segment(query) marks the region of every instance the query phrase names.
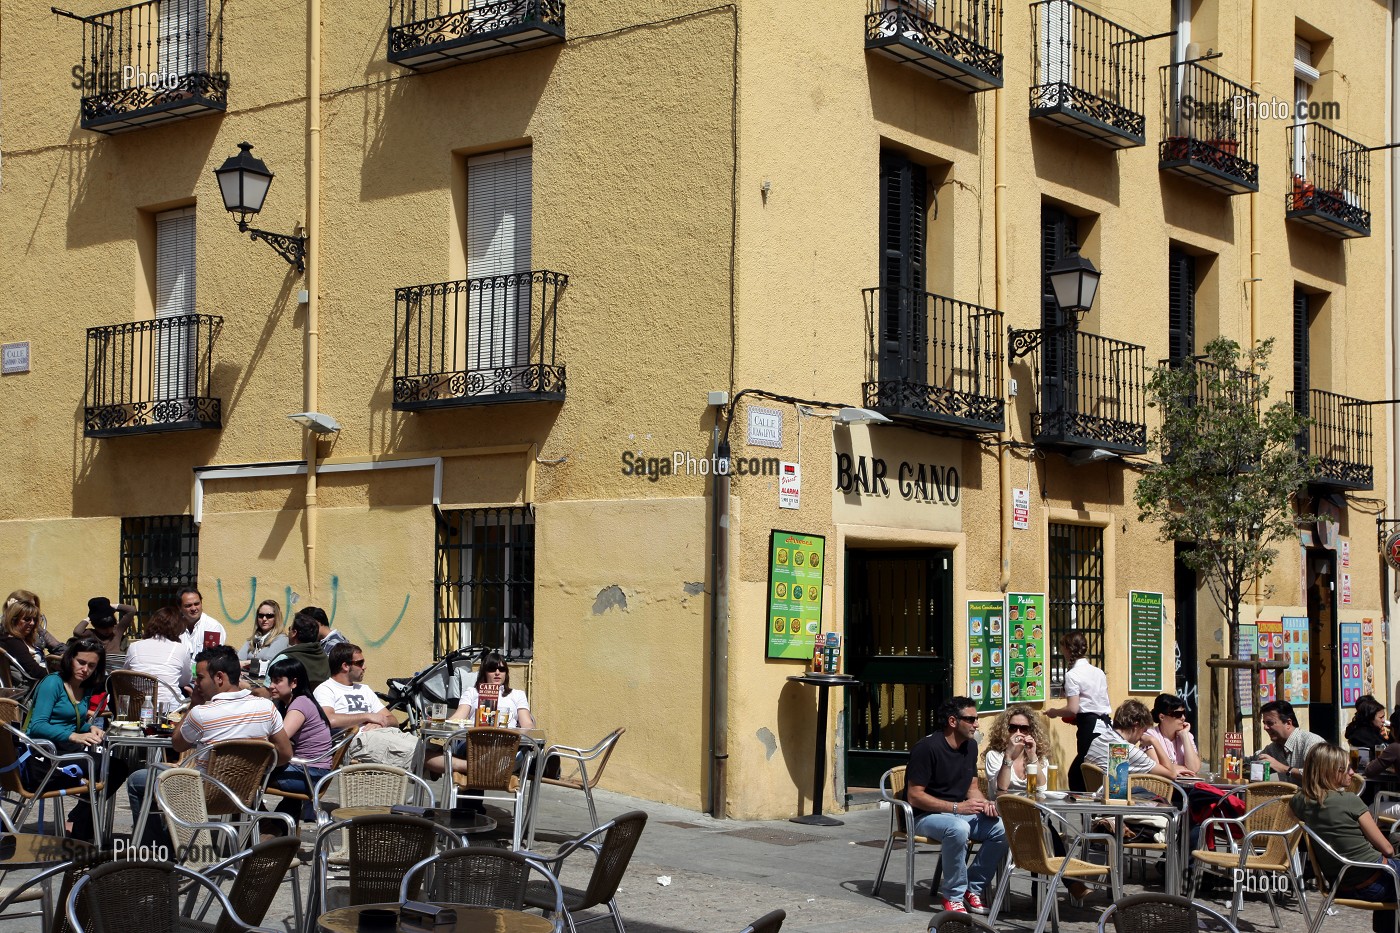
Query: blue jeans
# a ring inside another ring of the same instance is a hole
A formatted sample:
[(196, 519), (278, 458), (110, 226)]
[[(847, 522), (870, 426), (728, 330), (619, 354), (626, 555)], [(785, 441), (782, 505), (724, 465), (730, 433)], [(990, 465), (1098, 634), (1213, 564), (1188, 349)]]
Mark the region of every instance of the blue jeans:
[[(171, 842), (164, 821), (152, 794), (151, 803), (151, 811), (147, 820), (143, 839), (132, 839), (135, 845), (163, 845), (170, 848)], [(126, 782), (130, 807), (133, 818), (133, 825), (138, 818), (147, 788), (147, 769), (142, 766), (132, 772)]]
[[(941, 843), (942, 884), (939, 893), (948, 900), (962, 900), (966, 893), (980, 895), (1006, 857), (1009, 847), (1000, 818), (978, 814), (933, 813), (922, 816), (915, 823), (915, 833)], [(965, 853), (970, 840), (980, 841), (982, 845), (969, 868)]]
[[(274, 769), (269, 779), (268, 788), (311, 796), (313, 787), (307, 787), (306, 776), (300, 766), (284, 765)], [(283, 797), (277, 804), (276, 811), (289, 814), (303, 822), (315, 822), (315, 814), (311, 803)], [(328, 769), (313, 767), (307, 767), (313, 786), (329, 773)]]
[[(1388, 873), (1379, 873), (1374, 880), (1356, 887), (1339, 888), (1339, 896), (1348, 897), (1362, 900), (1384, 902), (1392, 902), (1396, 899), (1395, 878)], [(1372, 916), (1372, 926), (1374, 933), (1391, 933), (1394, 929), (1394, 914), (1390, 911), (1373, 911)], [(1358, 869), (1352, 869), (1345, 878), (1349, 885), (1358, 880), (1364, 873)], [(1384, 860), (1395, 868), (1400, 870), (1400, 857)]]

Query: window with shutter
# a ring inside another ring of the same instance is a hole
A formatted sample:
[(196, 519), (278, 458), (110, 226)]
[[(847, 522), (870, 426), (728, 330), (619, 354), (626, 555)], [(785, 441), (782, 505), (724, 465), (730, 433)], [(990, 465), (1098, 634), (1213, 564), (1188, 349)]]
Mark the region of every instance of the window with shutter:
[(1293, 386), (1295, 409), (1307, 417), (1309, 410), (1310, 375), (1309, 371), (1310, 349), (1309, 321), (1310, 315), (1310, 296), (1300, 288), (1295, 286), (1293, 300)]
[(1072, 19), (1073, 7), (1069, 0), (1049, 0), (1043, 9), (1043, 27), (1040, 52), (1041, 66), (1040, 84), (1045, 85), (1075, 85), (1072, 69)]
[(898, 153), (884, 152), (881, 158), (880, 235), (881, 239), (880, 378), (884, 380), (902, 379), (922, 384), (927, 382), (925, 268), (927, 221), (927, 175), (925, 167)]
[[(1321, 77), (1312, 63), (1312, 49), (1310, 43), (1301, 38), (1295, 37), (1295, 113), (1304, 114), (1311, 96), (1313, 83)], [(1299, 117), (1292, 130), (1294, 135), (1293, 146), (1293, 174), (1306, 179), (1311, 177), (1313, 166), (1308, 166), (1308, 144), (1307, 135), (1308, 127), (1302, 122), (1303, 118)]]
[(473, 157), (468, 160), (467, 187), (467, 277), (475, 281), (468, 297), (467, 364), (470, 370), (500, 369), (528, 363), (531, 310), (531, 290), (528, 273), (531, 269), (531, 149), (525, 148), (507, 152)]
[(1042, 373), (1042, 411), (1072, 410), (1074, 393), (1068, 389), (1073, 380), (1074, 353), (1075, 347), (1072, 333), (1062, 328), (1062, 315), (1048, 274), (1051, 267), (1068, 252), (1070, 243), (1078, 241), (1077, 218), (1056, 207), (1043, 206), (1042, 213), (1042, 328), (1047, 333), (1042, 341), (1043, 364)]
[(1172, 362), (1188, 360), (1195, 356), (1195, 314), (1196, 266), (1195, 257), (1176, 247), (1172, 247), (1169, 253), (1169, 358)]
[[(163, 213), (156, 216), (156, 237), (155, 312), (157, 320), (189, 316), (195, 314), (195, 209), (191, 207)], [(154, 332), (154, 388), (153, 399), (171, 400), (196, 396), (195, 324), (173, 323), (158, 326)]]
[(208, 73), (208, 19), (205, 0), (159, 0), (158, 7), (157, 70), (167, 82), (172, 75), (179, 79), (188, 79), (190, 75)]

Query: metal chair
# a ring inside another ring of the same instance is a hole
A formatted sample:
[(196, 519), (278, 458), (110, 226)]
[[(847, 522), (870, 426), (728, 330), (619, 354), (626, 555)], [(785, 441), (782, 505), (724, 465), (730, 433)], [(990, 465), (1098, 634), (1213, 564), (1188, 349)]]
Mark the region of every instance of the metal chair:
[[(530, 793), (529, 783), (515, 774), (517, 756), (523, 753), (525, 759), (522, 773), (529, 774), (533, 748), (522, 746), (520, 732), (511, 729), (485, 727), (460, 730), (446, 739), (448, 749), (459, 739), (464, 743), (459, 758), (465, 762), (465, 771), (452, 770), (452, 779), (457, 788), (457, 799), (510, 802), (513, 815), (511, 848), (521, 850)], [(445, 764), (450, 764), (454, 756), (449, 754)]]
[[(42, 917), (46, 922), (47, 933), (71, 933), (66, 910), (67, 899), (76, 880), (95, 867), (112, 861), (116, 854), (111, 850), (87, 850), (71, 860), (51, 865), (32, 875), (0, 897), (0, 920), (9, 920)], [(6, 914), (7, 909), (15, 903), (29, 903), (38, 900), (42, 901), (41, 912)], [(56, 875), (62, 878), (57, 898), (50, 900), (48, 886)]]
[[(458, 837), (447, 828), (421, 818), (405, 815), (388, 814), (357, 817), (328, 824), (318, 835), (312, 853), (315, 884), (312, 901), (315, 906), (305, 917), (309, 928), (317, 916), (335, 907), (398, 901), (402, 881), (412, 868), (435, 853), (440, 837), (449, 849), (458, 847)], [(348, 885), (334, 888), (329, 887), (331, 862), (330, 843), (332, 838), (342, 832), (346, 835), (345, 862), (348, 873)], [(408, 894), (416, 899), (419, 885), (409, 885)]]
[[(583, 791), (588, 806), (591, 827), (598, 827), (598, 818), (592, 791), (597, 785), (612, 753), (625, 728), (618, 728), (590, 749), (585, 749), (562, 745), (551, 745), (544, 753), (538, 764), (538, 775), (534, 792), (537, 798), (542, 785), (558, 786)], [(573, 763), (570, 772), (557, 778), (546, 777), (550, 762), (556, 761)], [(535, 839), (535, 825), (532, 819), (526, 848), (533, 848)]]
[[(297, 873), (301, 841), (296, 834), (268, 840), (206, 869), (200, 873), (216, 883), (225, 878), (233, 879), (227, 893), (228, 900), (239, 917), (251, 923), (262, 923), (284, 879), (290, 873), (292, 881), (292, 897), (296, 930), (303, 925), (302, 906)], [(229, 917), (225, 916), (219, 923), (216, 933), (241, 933), (228, 924)]]
[(766, 914), (757, 919), (743, 929), (739, 933), (779, 933), (786, 916), (786, 912), (780, 908)]
[[(331, 821), (324, 808), (331, 799), (340, 807), (390, 806), (404, 804), (435, 806), (435, 799), (430, 785), (421, 778), (403, 769), (389, 765), (366, 763), (348, 765), (327, 774), (313, 786), (312, 800), (319, 820), (323, 824)], [(328, 799), (326, 795), (334, 789), (334, 796)]]
[[(626, 933), (616, 901), (616, 893), (647, 821), (647, 813), (634, 809), (564, 844), (554, 856), (548, 858), (531, 852), (523, 853), (546, 866), (555, 877), (561, 875), (565, 860), (581, 849), (586, 849), (593, 853), (595, 860), (586, 888), (582, 890), (565, 886), (563, 892), (565, 919), (571, 933), (576, 933), (577, 926), (607, 918), (611, 919), (618, 933)], [(538, 881), (527, 885), (525, 902), (529, 906), (544, 910), (552, 909), (553, 899)], [(593, 907), (606, 905), (606, 914), (582, 920), (576, 919), (575, 914)]]
[(1164, 894), (1142, 893), (1112, 904), (1100, 917), (1096, 933), (1107, 933), (1110, 921), (1116, 933), (1194, 933), (1200, 930), (1202, 917), (1215, 921), (1215, 925), (1225, 933), (1238, 933), (1237, 928), (1215, 909), (1185, 897)]
[[(102, 810), (99, 806), (99, 794), (104, 785), (89, 774), (89, 769), (96, 769), (97, 761), (84, 753), (58, 754), (51, 743), (40, 739), (34, 739), (7, 722), (0, 722), (0, 795), (14, 797), (14, 805), (10, 818), (13, 825), (23, 826), (26, 816), (37, 802), (54, 801), (57, 834), (63, 835), (62, 800), (86, 795), (91, 808), (95, 836), (101, 839), (103, 831), (101, 823)], [(79, 765), (88, 776), (74, 784), (66, 784), (70, 779), (59, 770), (70, 765)], [(33, 790), (26, 789), (21, 772), (27, 768), (35, 786)], [(35, 767), (39, 761), (47, 762), (47, 767), (42, 769)]]
[[(1393, 884), (1400, 891), (1400, 876), (1389, 862), (1359, 862), (1342, 857), (1313, 830), (1304, 824), (1302, 828), (1305, 835), (1307, 850), (1319, 891), (1325, 894), (1325, 899), (1315, 913), (1315, 920), (1308, 926), (1308, 933), (1318, 933), (1333, 904), (1368, 911), (1395, 911), (1395, 933), (1400, 933), (1400, 913), (1395, 902), (1376, 902), (1338, 896), (1341, 880), (1350, 872), (1359, 873), (1363, 876), (1379, 871), (1389, 874)], [(1330, 878), (1322, 872), (1320, 854), (1340, 866), (1336, 876)]]
[(167, 862), (121, 861), (108, 862), (95, 868), (74, 884), (66, 905), (67, 917), (74, 933), (128, 933), (133, 930), (149, 933), (216, 933), (218, 926), (182, 915), (180, 906), (182, 884), (205, 890), (219, 904), (230, 929), (252, 933), (278, 933), (249, 923), (238, 916), (228, 899), (213, 882), (193, 870)]
[(996, 929), (988, 923), (968, 913), (955, 911), (940, 911), (931, 918), (927, 930), (932, 933), (996, 933)]
[[(159, 772), (156, 777), (155, 794), (157, 805), (165, 820), (177, 857), (182, 863), (204, 869), (220, 861), (212, 855), (219, 847), (216, 841), (221, 834), (227, 838), (229, 856), (243, 847), (261, 819), (279, 819), (287, 822), (290, 835), (295, 835), (296, 825), (288, 814), (269, 813), (243, 805), (233, 791), (207, 773), (191, 768), (168, 768)], [(237, 809), (224, 820), (212, 820), (208, 802), (211, 798), (228, 801)], [(208, 833), (211, 844), (206, 847), (198, 844), (202, 833)]]
[[(308, 792), (304, 794), (268, 786), (263, 789), (264, 796), (295, 800), (313, 804), (313, 811), (317, 816), (317, 822), (320, 823), (320, 811), (314, 808), (314, 789), (317, 783), (312, 780), (309, 768), (309, 762), (301, 758), (293, 757), (288, 764), (301, 770), (303, 774)], [(335, 737), (331, 748), (330, 771), (334, 771), (342, 767), (344, 759), (352, 742), (359, 732), (359, 727), (349, 727)]]
[(1085, 786), (1085, 791), (1091, 793), (1098, 793), (1103, 789), (1106, 778), (1104, 770), (1097, 765), (1086, 761), (1081, 763), (1080, 770)]
[[(1151, 774), (1130, 774), (1128, 781), (1128, 789), (1129, 799), (1133, 799), (1136, 791), (1141, 791), (1154, 795), (1182, 812), (1188, 807), (1187, 795), (1184, 789), (1169, 779)], [(1145, 869), (1147, 852), (1159, 852), (1159, 860), (1166, 860), (1169, 844), (1165, 841), (1140, 841), (1136, 838), (1132, 841), (1119, 841), (1126, 858), (1135, 858), (1143, 863)], [(1186, 827), (1186, 819), (1179, 819), (1178, 826)]]
[[(138, 714), (145, 703), (149, 702), (152, 710), (159, 710), (161, 705), (161, 681), (153, 675), (126, 669), (111, 670), (107, 678), (108, 705), (115, 718), (135, 718), (129, 716), (129, 705), (135, 705)], [(181, 690), (168, 684), (164, 684), (166, 691), (175, 697), (181, 697)]]
[[(478, 846), (456, 848), (428, 858), (413, 866), (404, 878), (398, 895), (401, 903), (409, 898), (412, 891), (422, 883), (422, 897), (432, 903), (459, 903), (474, 906), (523, 911), (528, 880), (531, 870), (543, 876), (543, 882), (554, 891), (553, 906), (544, 909), (553, 918), (555, 933), (561, 933), (565, 921), (563, 891), (557, 878), (540, 863), (518, 852)], [(431, 865), (431, 880), (424, 884), (420, 877)]]
[[(1015, 873), (1022, 872), (1030, 880), (1037, 895), (1039, 909), (1034, 933), (1042, 933), (1049, 918), (1054, 930), (1058, 931), (1058, 889), (1062, 880), (1068, 879), (1105, 886), (1100, 879), (1105, 875), (1109, 878), (1106, 884), (1115, 900), (1119, 897), (1121, 889), (1117, 873), (1116, 839), (1113, 835), (1078, 831), (1061, 815), (1021, 795), (1003, 794), (996, 801), (1008, 841), (1011, 860), (998, 886), (989, 915), (989, 921), (994, 927)], [(1108, 851), (1107, 865), (1094, 864), (1077, 857), (1089, 841), (1103, 842)], [(1053, 856), (1049, 835), (1052, 828), (1060, 833), (1066, 844), (1066, 855)], [(1046, 888), (1046, 896), (1040, 905), (1038, 885)]]
[[(1217, 827), (1226, 827), (1227, 850), (1196, 849), (1192, 853), (1190, 895), (1193, 901), (1203, 872), (1210, 871), (1231, 879), (1233, 892), (1230, 922), (1237, 927), (1244, 886), (1233, 883), (1234, 872), (1241, 870), (1260, 872), (1286, 873), (1298, 895), (1299, 904), (1306, 924), (1311, 922), (1294, 853), (1302, 835), (1301, 827), (1289, 804), (1292, 793), (1272, 797), (1248, 809), (1240, 818), (1212, 817), (1200, 823), (1200, 840), (1209, 839)], [(1280, 926), (1278, 910), (1272, 891), (1265, 891), (1275, 926)], [(1237, 832), (1241, 835), (1237, 843), (1232, 837)], [(1254, 799), (1258, 799), (1262, 792), (1256, 791)]]
[(901, 765), (887, 771), (880, 779), (880, 795), (883, 802), (887, 803), (890, 815), (890, 824), (879, 870), (873, 885), (872, 894), (878, 897), (895, 841), (903, 841), (905, 850), (905, 862), (904, 911), (912, 912), (914, 889), (914, 864), (919, 845), (930, 846), (933, 853), (941, 855), (941, 845), (936, 841), (923, 836), (911, 835), (910, 831), (914, 825), (913, 807), (904, 799), (906, 780), (906, 766)]
[(208, 802), (209, 812), (213, 815), (230, 815), (250, 809), (259, 809), (271, 771), (277, 762), (277, 751), (270, 741), (259, 739), (230, 739), (212, 743), (181, 764), (192, 766), (198, 763), (202, 770), (231, 792), (232, 796), (227, 796), (221, 792), (212, 794)]

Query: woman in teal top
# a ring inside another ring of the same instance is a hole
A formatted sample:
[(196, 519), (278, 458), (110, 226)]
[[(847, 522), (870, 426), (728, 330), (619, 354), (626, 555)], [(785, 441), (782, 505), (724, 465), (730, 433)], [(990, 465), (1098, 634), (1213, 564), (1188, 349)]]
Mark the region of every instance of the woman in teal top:
[[(105, 648), (95, 638), (71, 641), (62, 656), (57, 672), (48, 675), (37, 685), (25, 730), (31, 737), (51, 742), (60, 754), (81, 752), (90, 756), (86, 768), (69, 763), (52, 775), (44, 789), (48, 790), (74, 786), (99, 771), (105, 733), (92, 724), (95, 696), (102, 692), (105, 675)], [(87, 841), (93, 841), (92, 809), (84, 798), (73, 807), (68, 831), (75, 837)], [(35, 752), (25, 766), (25, 784), (35, 790), (49, 766), (42, 755)], [(125, 779), (128, 769), (118, 758), (110, 763), (106, 792), (109, 796)]]

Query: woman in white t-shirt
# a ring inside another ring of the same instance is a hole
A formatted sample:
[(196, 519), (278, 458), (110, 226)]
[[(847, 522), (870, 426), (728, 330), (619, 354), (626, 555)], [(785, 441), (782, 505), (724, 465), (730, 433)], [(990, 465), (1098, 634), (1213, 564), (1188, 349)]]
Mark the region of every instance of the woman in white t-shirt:
[(1097, 733), (1108, 725), (1113, 710), (1108, 694), (1106, 674), (1087, 659), (1088, 647), (1086, 638), (1081, 631), (1071, 630), (1060, 637), (1060, 650), (1068, 665), (1064, 677), (1065, 706), (1044, 711), (1046, 716), (1060, 718), (1077, 726), (1077, 754), (1070, 766), (1068, 783), (1071, 790), (1084, 791), (1085, 787), (1081, 769), (1085, 756)]
[(1049, 759), (1044, 755), (1049, 748), (1049, 737), (1045, 720), (1037, 711), (1026, 705), (1014, 705), (996, 717), (988, 735), (988, 748), (985, 758), (985, 769), (991, 798), (1003, 793), (1025, 794), (1027, 788), (1026, 767), (1030, 762), (1038, 762), (1042, 790), (1048, 777)]
[(525, 692), (511, 687), (508, 665), (503, 656), (497, 652), (492, 652), (483, 657), (474, 687), (468, 689), (461, 698), (460, 704), (452, 718), (467, 720), (475, 724), (479, 702), (479, 688), (484, 684), (499, 685), (499, 698), (497, 702), (498, 715), (505, 713), (505, 721), (498, 723), (508, 728), (533, 729), (535, 724)]
[(154, 676), (160, 683), (160, 703), (174, 708), (184, 702), (183, 688), (188, 687), (192, 679), (192, 659), (188, 648), (180, 637), (186, 628), (184, 620), (178, 610), (171, 606), (156, 611), (145, 624), (146, 636), (128, 647), (125, 661), (127, 669)]

